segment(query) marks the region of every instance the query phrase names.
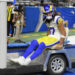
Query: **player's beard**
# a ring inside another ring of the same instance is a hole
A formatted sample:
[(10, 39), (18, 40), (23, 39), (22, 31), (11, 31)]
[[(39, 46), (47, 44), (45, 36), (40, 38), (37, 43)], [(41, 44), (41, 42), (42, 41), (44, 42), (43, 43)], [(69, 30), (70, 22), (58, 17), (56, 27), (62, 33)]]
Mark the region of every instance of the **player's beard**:
[(46, 19), (47, 20), (44, 22), (49, 23), (52, 21), (52, 16), (47, 16)]
[(56, 16), (47, 16), (42, 20), (46, 23), (50, 23), (53, 19), (54, 21), (54, 17)]

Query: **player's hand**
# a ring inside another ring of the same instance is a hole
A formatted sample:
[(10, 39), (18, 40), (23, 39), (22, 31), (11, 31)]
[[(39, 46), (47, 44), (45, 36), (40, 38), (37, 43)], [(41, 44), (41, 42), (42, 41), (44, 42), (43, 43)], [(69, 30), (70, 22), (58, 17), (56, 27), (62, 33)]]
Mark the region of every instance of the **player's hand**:
[(63, 47), (63, 45), (59, 44), (57, 45), (56, 45), (55, 49), (62, 49)]
[(50, 31), (48, 31), (47, 34), (47, 36), (50, 35)]
[(49, 33), (47, 33), (47, 36), (51, 34)]

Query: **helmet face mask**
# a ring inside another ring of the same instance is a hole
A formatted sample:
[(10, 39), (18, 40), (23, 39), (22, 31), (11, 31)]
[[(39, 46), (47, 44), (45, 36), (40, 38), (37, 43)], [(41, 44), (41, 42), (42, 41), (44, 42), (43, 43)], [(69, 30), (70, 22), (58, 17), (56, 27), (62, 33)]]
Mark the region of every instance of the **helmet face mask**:
[(52, 18), (52, 16), (47, 16), (46, 18), (47, 20), (51, 20)]
[(47, 13), (45, 15), (47, 20), (48, 18), (48, 20), (52, 19), (52, 12)]

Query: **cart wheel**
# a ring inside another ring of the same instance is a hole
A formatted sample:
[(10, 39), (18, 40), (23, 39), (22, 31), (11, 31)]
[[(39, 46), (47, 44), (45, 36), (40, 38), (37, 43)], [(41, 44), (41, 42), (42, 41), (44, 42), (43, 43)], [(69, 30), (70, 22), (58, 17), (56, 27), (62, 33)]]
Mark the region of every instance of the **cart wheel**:
[(64, 56), (62, 55), (53, 55), (49, 60), (47, 68), (47, 73), (50, 75), (62, 75), (64, 72), (66, 68), (66, 61)]

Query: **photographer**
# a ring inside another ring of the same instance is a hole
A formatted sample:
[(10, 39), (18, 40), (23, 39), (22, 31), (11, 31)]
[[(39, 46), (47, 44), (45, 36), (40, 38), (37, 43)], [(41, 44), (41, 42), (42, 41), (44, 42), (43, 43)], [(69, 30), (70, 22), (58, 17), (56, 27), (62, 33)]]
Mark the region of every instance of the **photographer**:
[(25, 27), (25, 24), (23, 12), (23, 6), (21, 5), (19, 5), (18, 9), (16, 11), (16, 17), (15, 15), (16, 20), (15, 24), (16, 28), (16, 36), (15, 34), (16, 37), (15, 42), (19, 43), (22, 42), (24, 42), (20, 40), (20, 34), (22, 31), (24, 25)]

